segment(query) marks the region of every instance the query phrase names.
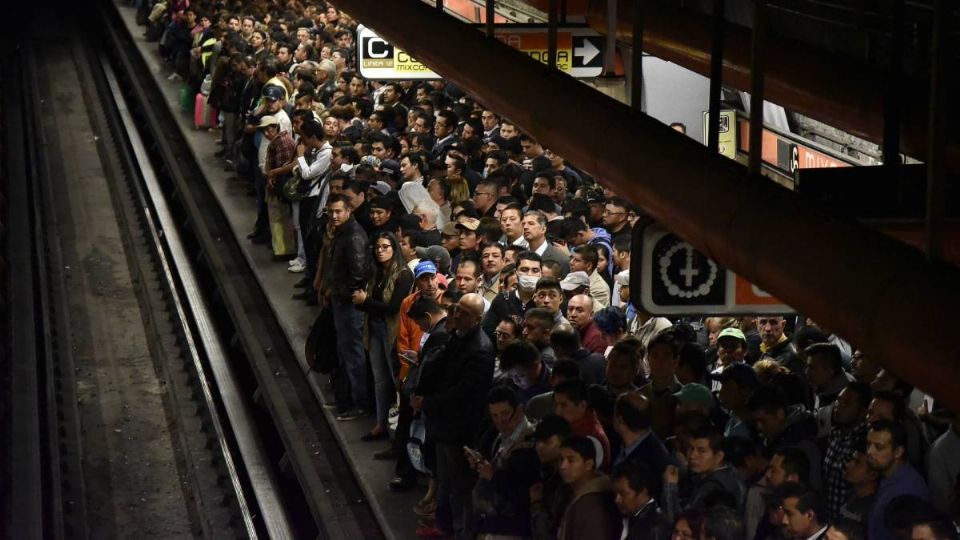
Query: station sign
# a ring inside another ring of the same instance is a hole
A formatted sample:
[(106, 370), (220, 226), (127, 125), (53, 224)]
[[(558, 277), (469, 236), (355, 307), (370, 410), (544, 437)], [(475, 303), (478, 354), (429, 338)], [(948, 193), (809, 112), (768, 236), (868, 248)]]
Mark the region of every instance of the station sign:
[[(598, 78), (603, 72), (603, 55), (605, 48), (605, 39), (597, 33), (587, 28), (561, 28), (557, 31), (557, 56), (556, 61), (557, 69), (577, 78)], [(532, 58), (546, 64), (550, 63), (547, 28), (513, 27), (506, 25), (495, 28), (495, 37), (504, 43), (527, 54)]]
[[(795, 179), (799, 170), (815, 168), (842, 168), (856, 166), (861, 164), (852, 159), (824, 147), (819, 147), (813, 142), (796, 136), (778, 132), (764, 127), (762, 134), (762, 161), (787, 176)], [(749, 153), (749, 129), (750, 121), (746, 118), (737, 118), (737, 128), (742, 136), (738, 137), (738, 148), (741, 152)]]
[[(401, 49), (392, 45), (369, 28), (361, 25), (358, 29), (358, 45), (357, 66), (362, 77), (374, 80), (430, 80), (443, 78), (441, 76)], [(587, 28), (558, 28), (557, 37), (557, 69), (577, 78), (598, 78), (602, 73), (605, 40), (597, 33)], [(550, 62), (546, 29), (541, 27), (534, 28), (526, 27), (513, 28), (509, 25), (495, 27), (495, 38), (545, 64)]]
[[(719, 131), (718, 143), (718, 152), (723, 155), (731, 159), (736, 159), (737, 145), (737, 135), (736, 110), (726, 109), (720, 111), (718, 131)], [(709, 111), (703, 111), (703, 145), (709, 145)]]
[(758, 287), (705, 256), (688, 243), (659, 224), (652, 224), (645, 227), (640, 235), (640, 249), (633, 251), (641, 256), (632, 263), (640, 269), (640, 302), (644, 310), (655, 315), (701, 315), (780, 314), (792, 312), (791, 308)]
[(363, 78), (375, 80), (423, 80), (440, 79), (441, 77), (426, 66), (404, 51), (394, 46), (379, 36), (372, 30), (360, 24), (357, 30), (358, 37), (357, 60), (358, 70)]

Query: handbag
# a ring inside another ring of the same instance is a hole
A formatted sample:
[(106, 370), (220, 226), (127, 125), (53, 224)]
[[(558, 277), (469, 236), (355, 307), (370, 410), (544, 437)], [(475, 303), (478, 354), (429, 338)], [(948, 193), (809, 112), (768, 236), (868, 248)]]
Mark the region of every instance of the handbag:
[(209, 96), (211, 92), (212, 88), (212, 75), (208, 74), (204, 78), (201, 84), (200, 89), (200, 93), (205, 96)]
[(300, 174), (298, 169), (295, 169), (293, 174), (284, 182), (280, 191), (281, 197), (291, 203), (298, 202), (307, 196), (315, 184), (315, 181), (307, 180), (303, 179)]
[(426, 426), (422, 415), (411, 420), (409, 436), (406, 448), (407, 453), (411, 463), (416, 470), (424, 474), (430, 474), (430, 469), (426, 466), (426, 461), (424, 456), (426, 436)]
[(146, 19), (152, 23), (158, 22), (162, 18), (165, 13), (167, 9), (167, 4), (164, 2), (159, 2), (154, 5)]

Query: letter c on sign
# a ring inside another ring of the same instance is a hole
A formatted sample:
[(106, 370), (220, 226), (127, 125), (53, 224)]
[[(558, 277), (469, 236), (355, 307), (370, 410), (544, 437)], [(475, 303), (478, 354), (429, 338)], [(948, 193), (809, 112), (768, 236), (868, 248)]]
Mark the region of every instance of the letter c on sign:
[(366, 43), (367, 58), (382, 59), (390, 56), (392, 47), (384, 40), (380, 38), (369, 38)]

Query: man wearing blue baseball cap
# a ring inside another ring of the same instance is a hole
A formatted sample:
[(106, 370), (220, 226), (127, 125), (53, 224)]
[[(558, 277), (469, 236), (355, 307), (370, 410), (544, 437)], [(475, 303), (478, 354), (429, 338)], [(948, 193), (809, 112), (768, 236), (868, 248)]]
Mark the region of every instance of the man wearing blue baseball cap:
[[(414, 268), (414, 291), (403, 299), (400, 306), (395, 348), (399, 365), (398, 382), (402, 383), (410, 369), (420, 361), (421, 349), (427, 338), (421, 328), (407, 313), (416, 300), (422, 297), (433, 297), (438, 303), (446, 287), (446, 279), (442, 274), (438, 274), (437, 267), (432, 261), (425, 260), (418, 263)], [(399, 402), (399, 419), (395, 437), (390, 447), (374, 454), (374, 458), (388, 460), (397, 459), (394, 478), (390, 482), (390, 489), (397, 491), (407, 490), (416, 486), (416, 472), (404, 449), (406, 444), (413, 415), (407, 396), (402, 396)]]

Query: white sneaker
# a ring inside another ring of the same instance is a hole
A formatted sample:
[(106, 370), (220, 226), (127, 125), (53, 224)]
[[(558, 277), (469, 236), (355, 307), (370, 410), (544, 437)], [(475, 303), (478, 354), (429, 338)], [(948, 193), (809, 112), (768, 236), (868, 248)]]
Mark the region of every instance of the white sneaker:
[(307, 265), (298, 263), (299, 264), (291, 265), (288, 269), (288, 271), (294, 273), (302, 273), (306, 270), (306, 266)]
[(178, 79), (181, 77), (176, 73), (172, 73), (167, 79), (171, 81), (173, 81)]
[(290, 266), (301, 265), (305, 265), (306, 261), (300, 258), (296, 258), (289, 261), (288, 265)]

